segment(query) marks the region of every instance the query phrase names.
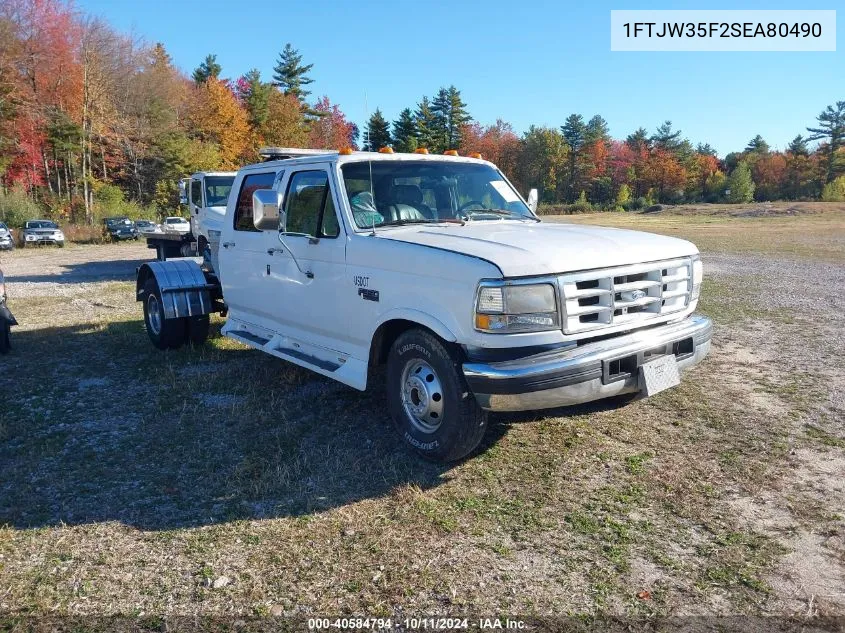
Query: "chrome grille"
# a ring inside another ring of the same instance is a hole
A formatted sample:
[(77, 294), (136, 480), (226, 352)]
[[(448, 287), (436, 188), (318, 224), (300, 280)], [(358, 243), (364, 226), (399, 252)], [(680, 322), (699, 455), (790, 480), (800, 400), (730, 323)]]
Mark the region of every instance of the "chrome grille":
[(568, 334), (617, 325), (641, 322), (687, 308), (692, 288), (692, 264), (689, 258), (566, 274), (559, 277), (563, 306), (562, 315), (564, 332)]

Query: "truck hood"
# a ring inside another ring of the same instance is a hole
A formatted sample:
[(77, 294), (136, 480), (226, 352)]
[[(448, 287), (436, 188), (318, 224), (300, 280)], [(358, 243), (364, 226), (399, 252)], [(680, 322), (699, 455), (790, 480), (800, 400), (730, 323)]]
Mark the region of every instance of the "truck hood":
[(603, 227), (560, 223), (531, 223), (504, 221), (474, 221), (462, 226), (457, 224), (431, 225), (416, 225), (378, 231), (379, 237), (465, 254), (491, 262), (499, 268), (505, 277), (535, 276), (601, 268), (668, 259), (696, 254), (698, 250), (692, 243), (676, 238), (643, 232)]

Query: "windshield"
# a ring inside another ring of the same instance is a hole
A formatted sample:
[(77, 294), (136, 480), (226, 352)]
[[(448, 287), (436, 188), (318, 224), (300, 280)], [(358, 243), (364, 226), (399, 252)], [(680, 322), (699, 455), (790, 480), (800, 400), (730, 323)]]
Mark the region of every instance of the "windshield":
[(110, 218), (105, 221), (110, 226), (115, 226), (123, 224), (124, 225), (128, 225), (132, 222), (127, 218)]
[(167, 218), (165, 223), (172, 224), (187, 224), (187, 220), (186, 220), (182, 218)]
[(533, 219), (531, 212), (499, 172), (489, 165), (448, 161), (373, 161), (345, 163), (341, 168), (346, 191), (357, 228), (400, 224), (472, 220)]
[(50, 221), (29, 221), (25, 224), (27, 229), (57, 229), (58, 227), (54, 222)]
[(233, 184), (234, 176), (216, 176), (205, 178), (206, 206), (226, 206), (228, 201), (229, 194)]
[(0, 229), (6, 230), (8, 229), (7, 225), (4, 224), (6, 223), (0, 222)]

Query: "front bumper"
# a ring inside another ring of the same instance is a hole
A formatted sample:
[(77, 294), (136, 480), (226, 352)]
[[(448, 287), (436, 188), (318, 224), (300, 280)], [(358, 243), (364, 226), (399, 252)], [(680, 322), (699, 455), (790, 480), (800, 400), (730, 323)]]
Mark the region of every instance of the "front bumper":
[(694, 314), (680, 322), (662, 325), (559, 350), (547, 351), (514, 360), (491, 363), (464, 362), (463, 371), (469, 387), (481, 408), (496, 411), (512, 411), (535, 410), (578, 404), (622, 394), (640, 392), (639, 368), (646, 360), (668, 354), (675, 354), (679, 371), (700, 363), (709, 351), (713, 325), (709, 318)]
[(25, 243), (30, 244), (37, 244), (41, 243), (54, 244), (63, 244), (65, 240), (64, 237), (59, 238), (54, 236), (42, 236), (25, 236), (24, 239)]

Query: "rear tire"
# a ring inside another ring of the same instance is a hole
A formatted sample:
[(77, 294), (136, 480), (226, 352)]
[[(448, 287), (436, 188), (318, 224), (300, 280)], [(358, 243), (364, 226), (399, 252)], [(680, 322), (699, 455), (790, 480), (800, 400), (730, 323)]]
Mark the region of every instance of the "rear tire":
[(144, 320), (148, 335), (154, 346), (162, 350), (179, 348), (187, 341), (187, 324), (185, 318), (165, 319), (164, 310), (160, 291), (155, 279), (147, 279), (144, 288)]
[(487, 413), (479, 407), (467, 386), (456, 354), (431, 332), (415, 328), (402, 333), (393, 344), (387, 362), (387, 395), (389, 408), (397, 429), (407, 443), (426, 459), (439, 462), (451, 462), (464, 458), (477, 448), (487, 428)]

